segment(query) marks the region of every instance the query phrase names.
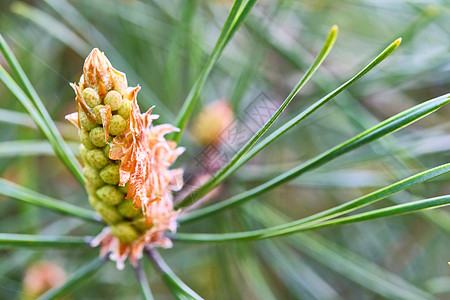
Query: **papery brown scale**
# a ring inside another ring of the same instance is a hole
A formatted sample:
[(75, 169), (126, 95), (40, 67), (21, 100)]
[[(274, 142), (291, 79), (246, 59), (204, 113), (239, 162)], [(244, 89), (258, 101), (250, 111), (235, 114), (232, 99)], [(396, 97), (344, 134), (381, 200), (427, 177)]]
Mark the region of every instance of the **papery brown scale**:
[(99, 49), (94, 48), (91, 53), (86, 60), (83, 69), (83, 73), (85, 78), (85, 83), (89, 83), (90, 87), (96, 87), (100, 96), (103, 97), (105, 96), (108, 90), (112, 89), (113, 85), (112, 70), (113, 69), (109, 61), (103, 53)]
[[(78, 110), (82, 109), (83, 111), (87, 116), (90, 121), (94, 123), (96, 122), (95, 116), (93, 115), (92, 111), (86, 103), (78, 86), (72, 83), (70, 83), (70, 85), (74, 90), (76, 93), (76, 103), (78, 114), (80, 111)], [(78, 127), (81, 128), (81, 125), (79, 119), (78, 122)]]
[(113, 139), (113, 141), (109, 155), (110, 158), (114, 160), (118, 160), (122, 157), (123, 157), (125, 153), (129, 151), (132, 146), (133, 148), (132, 138), (133, 140), (132, 135), (130, 131), (130, 124), (128, 124), (127, 127), (122, 135)]
[(134, 88), (129, 88), (129, 90), (127, 92), (127, 99), (131, 101), (135, 100), (136, 98), (137, 93), (140, 89), (140, 86), (138, 85)]
[(78, 112), (75, 112), (65, 116), (66, 121), (67, 120), (77, 127), (79, 128), (77, 129), (81, 129), (80, 122), (79, 124)]
[(105, 96), (107, 93), (108, 89), (104, 82), (103, 81), (99, 81), (98, 86), (97, 84), (98, 89), (98, 93), (101, 98), (105, 97)]

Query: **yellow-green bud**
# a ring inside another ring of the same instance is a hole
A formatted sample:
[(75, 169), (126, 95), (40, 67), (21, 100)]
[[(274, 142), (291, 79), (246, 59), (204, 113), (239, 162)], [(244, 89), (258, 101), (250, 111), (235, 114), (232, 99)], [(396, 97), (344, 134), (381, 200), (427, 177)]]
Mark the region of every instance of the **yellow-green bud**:
[(128, 119), (130, 115), (131, 111), (131, 101), (125, 100), (123, 100), (119, 109), (118, 110), (118, 114), (124, 118), (124, 119)]
[(83, 90), (82, 95), (84, 100), (89, 107), (93, 108), (98, 105), (101, 104), (101, 101), (98, 94), (94, 89), (90, 88), (87, 88)]
[(114, 90), (118, 91), (121, 95), (125, 95), (126, 90), (127, 86), (127, 82), (121, 76), (115, 75), (113, 77), (114, 86)]
[(93, 185), (88, 182), (86, 182), (85, 187), (86, 185), (86, 190), (89, 196), (93, 196), (97, 194), (96, 193), (97, 187), (94, 187)]
[(92, 112), (96, 120), (97, 124), (102, 124), (102, 119), (100, 110), (104, 108), (104, 105), (98, 105), (93, 108)]
[(114, 111), (118, 110), (120, 108), (122, 101), (122, 97), (120, 93), (116, 91), (112, 90), (105, 95), (104, 102), (105, 105), (109, 104), (111, 106), (111, 110)]
[(79, 130), (79, 137), (82, 144), (88, 149), (93, 149), (95, 148), (94, 144), (90, 141), (89, 134), (90, 133), (84, 130)]
[(100, 172), (100, 177), (104, 182), (112, 185), (116, 185), (118, 184), (120, 179), (119, 170), (119, 166), (115, 164), (110, 164), (103, 168)]
[(119, 115), (113, 115), (111, 119), (110, 125), (110, 129), (109, 133), (112, 135), (116, 136), (122, 134), (124, 130), (125, 130), (127, 126), (127, 122), (124, 119), (124, 118)]
[(119, 214), (114, 206), (110, 206), (100, 201), (96, 203), (94, 207), (101, 216), (104, 221), (110, 224), (114, 224), (119, 222), (123, 220), (122, 216)]
[(142, 217), (142, 210), (134, 208), (134, 204), (132, 203), (131, 199), (127, 199), (121, 203), (117, 206), (117, 211), (123, 216), (127, 218), (134, 218), (141, 214)]
[(78, 116), (80, 121), (81, 127), (85, 130), (90, 131), (97, 126), (95, 123), (91, 122), (84, 111), (80, 110), (79, 114)]
[(89, 165), (90, 165), (97, 169), (100, 169), (107, 165), (109, 162), (109, 161), (104, 155), (102, 150), (98, 149), (94, 149), (89, 151), (88, 150), (86, 158)]
[(101, 202), (96, 196), (89, 194), (88, 198), (89, 202), (93, 208), (96, 208), (96, 206), (99, 205), (97, 204)]
[(124, 199), (125, 201), (125, 195), (114, 186), (110, 185), (105, 185), (97, 190), (96, 194), (101, 201), (109, 205), (117, 205), (123, 201)]
[(89, 136), (90, 140), (94, 146), (102, 148), (106, 145), (105, 136), (105, 132), (103, 127), (97, 127), (90, 131)]
[(83, 174), (87, 181), (94, 187), (99, 187), (103, 185), (104, 185), (104, 183), (101, 178), (98, 171), (93, 167), (88, 165), (86, 165), (83, 169)]
[(131, 243), (136, 240), (139, 236), (138, 232), (129, 224), (127, 223), (120, 223), (113, 226), (111, 226), (111, 232), (114, 236), (118, 238), (120, 242), (125, 243)]
[(151, 225), (150, 226), (146, 224), (146, 222), (144, 218), (140, 218), (135, 220), (132, 222), (133, 227), (142, 232), (145, 232)]
[(109, 155), (111, 147), (109, 143), (103, 148), (103, 152), (105, 156), (105, 157), (109, 158)]

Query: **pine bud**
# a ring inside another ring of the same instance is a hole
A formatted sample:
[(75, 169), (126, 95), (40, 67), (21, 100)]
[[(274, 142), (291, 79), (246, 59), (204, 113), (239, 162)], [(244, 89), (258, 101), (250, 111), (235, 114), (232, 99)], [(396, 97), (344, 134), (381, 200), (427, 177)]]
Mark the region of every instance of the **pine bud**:
[(93, 114), (97, 124), (102, 124), (101, 110), (104, 109), (105, 106), (100, 104), (96, 106), (95, 106), (92, 111)]
[[(144, 114), (140, 113), (136, 98), (139, 87), (133, 88), (127, 86), (126, 75), (113, 68), (107, 58), (97, 49), (93, 49), (85, 62), (79, 84), (71, 84), (76, 94), (77, 112), (65, 117), (79, 127), (79, 135), (81, 143), (80, 151), (89, 202), (110, 227), (93, 241), (93, 245), (103, 244), (102, 253), (113, 252), (112, 259), (116, 260), (119, 268), (123, 267), (123, 263), (128, 254), (133, 265), (141, 257), (144, 246), (167, 246), (172, 243), (162, 234), (167, 230), (175, 231), (178, 212), (173, 210), (172, 192), (182, 187), (182, 170), (171, 170), (167, 169), (184, 150), (177, 147), (174, 142), (169, 143), (164, 139), (164, 135), (177, 129), (170, 125), (151, 126), (151, 122), (156, 117), (148, 112)], [(117, 242), (111, 243), (115, 238)]]
[(139, 235), (136, 229), (131, 225), (127, 223), (121, 223), (115, 225), (111, 227), (111, 231), (113, 235), (117, 237), (121, 242), (126, 243), (130, 243), (137, 239)]
[(92, 149), (94, 150), (89, 150), (86, 154), (86, 159), (87, 163), (97, 169), (101, 169), (106, 166), (109, 162), (109, 161), (105, 156), (102, 150), (98, 149)]
[(97, 127), (93, 129), (92, 129), (89, 134), (89, 138), (93, 145), (94, 145), (97, 147), (101, 148), (105, 146), (107, 141), (105, 139), (105, 135), (106, 135), (105, 131), (103, 127)]
[(17, 299), (26, 300), (30, 300), (38, 298), (46, 292), (51, 289), (62, 285), (67, 279), (67, 275), (65, 271), (57, 263), (49, 261), (39, 261), (31, 264), (26, 270), (23, 281), (22, 291)]
[(84, 100), (89, 107), (93, 108), (101, 103), (101, 102), (100, 98), (98, 94), (94, 89), (90, 88), (85, 88), (82, 93), (83, 97)]
[(120, 202), (123, 202), (127, 204), (131, 203), (131, 201), (125, 201), (125, 195), (116, 187), (112, 185), (105, 185), (97, 190), (96, 193), (99, 199), (103, 202), (110, 205), (117, 205), (122, 203)]
[(208, 145), (212, 143), (217, 145), (221, 143), (221, 135), (233, 122), (235, 117), (233, 112), (228, 102), (224, 100), (220, 100), (213, 102), (206, 106), (202, 110), (194, 120), (192, 129), (194, 138), (202, 145)]
[(122, 97), (120, 93), (116, 91), (112, 90), (113, 91), (109, 91), (105, 97), (104, 102), (105, 105), (109, 104), (111, 108), (112, 111), (115, 111), (119, 109), (121, 105), (122, 101)]
[(106, 183), (114, 185), (118, 185), (120, 180), (119, 167), (118, 165), (113, 164), (109, 164), (100, 171), (100, 178)]
[(111, 119), (109, 132), (112, 136), (116, 136), (122, 134), (126, 128), (127, 127), (127, 123), (122, 116), (118, 115), (113, 115)]

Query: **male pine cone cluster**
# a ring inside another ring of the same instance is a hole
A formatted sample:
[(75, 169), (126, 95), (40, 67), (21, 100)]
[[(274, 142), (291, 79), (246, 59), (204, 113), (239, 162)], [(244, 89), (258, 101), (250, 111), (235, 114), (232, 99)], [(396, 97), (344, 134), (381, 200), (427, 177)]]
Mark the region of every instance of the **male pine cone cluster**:
[(175, 231), (178, 212), (173, 210), (172, 192), (180, 189), (182, 185), (182, 169), (169, 170), (169, 167), (185, 149), (176, 147), (176, 143), (165, 140), (164, 135), (177, 129), (169, 124), (154, 126), (150, 123), (158, 117), (151, 114), (151, 110), (141, 115), (135, 98), (140, 87), (128, 87), (125, 74), (114, 69), (106, 57), (98, 49), (94, 49), (86, 59), (80, 81), (77, 85), (71, 84), (76, 93), (77, 112), (65, 117), (79, 128), (79, 137), (81, 142), (80, 155), (84, 166), (83, 171), (90, 203), (109, 226), (95, 240), (94, 244), (102, 244), (102, 252), (112, 253), (112, 258), (121, 266), (128, 255), (134, 264), (140, 257), (144, 248), (149, 245), (170, 247), (172, 242), (163, 235), (166, 230)]
[[(101, 216), (104, 221), (110, 225), (111, 233), (123, 243), (130, 243), (137, 239), (146, 229), (142, 210), (135, 209), (131, 199), (125, 199), (127, 187), (118, 185), (120, 180), (120, 161), (109, 159), (109, 153), (111, 148), (110, 144), (114, 137), (122, 135), (127, 126), (127, 122), (130, 117), (132, 100), (128, 99), (126, 93), (127, 84), (118, 76), (114, 76), (112, 90), (101, 90), (101, 86), (90, 86), (81, 79), (78, 88), (84, 101), (87, 106), (88, 112), (84, 111), (84, 104), (79, 105), (78, 117), (81, 128), (79, 130), (80, 144), (80, 155), (84, 166), (83, 173), (86, 180), (86, 187), (89, 197), (89, 202)], [(103, 113), (103, 120), (110, 119), (109, 128), (104, 127), (102, 120)], [(91, 117), (87, 114), (92, 113)]]
[[(134, 208), (132, 201), (124, 198), (128, 188), (118, 186), (120, 179), (119, 162), (109, 159), (110, 146), (107, 142), (111, 142), (114, 137), (123, 133), (127, 125), (126, 121), (130, 116), (130, 101), (120, 93), (120, 87), (110, 91), (102, 98), (94, 88), (88, 87), (81, 91), (87, 105), (91, 108), (96, 119), (94, 124), (83, 111), (79, 113), (81, 129), (78, 131), (81, 143), (80, 152), (84, 166), (83, 171), (86, 181), (86, 186), (89, 196), (89, 202), (99, 213), (105, 222), (111, 225), (111, 231), (121, 242), (129, 243), (137, 239), (144, 227), (142, 211)], [(101, 112), (109, 104), (111, 108), (110, 117), (109, 135), (106, 135), (105, 129), (102, 125)]]

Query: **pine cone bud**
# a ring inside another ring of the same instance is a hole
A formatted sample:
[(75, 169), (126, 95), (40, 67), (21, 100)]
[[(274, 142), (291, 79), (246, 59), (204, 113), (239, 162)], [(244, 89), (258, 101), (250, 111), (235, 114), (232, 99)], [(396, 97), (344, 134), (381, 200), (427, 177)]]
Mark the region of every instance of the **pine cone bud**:
[[(71, 84), (76, 94), (77, 112), (65, 117), (79, 127), (80, 151), (89, 202), (111, 228), (99, 235), (93, 243), (103, 245), (102, 252), (113, 252), (112, 259), (116, 260), (119, 268), (123, 267), (123, 262), (129, 254), (132, 263), (136, 263), (142, 254), (143, 245), (171, 246), (170, 240), (163, 236), (166, 230), (176, 230), (176, 217), (178, 213), (173, 210), (172, 191), (180, 189), (182, 184), (182, 171), (167, 169), (184, 150), (176, 147), (175, 143), (169, 143), (164, 139), (164, 135), (177, 129), (170, 125), (151, 126), (151, 121), (157, 117), (150, 114), (151, 110), (144, 114), (140, 113), (136, 100), (136, 95), (140, 88), (127, 87), (126, 75), (114, 69), (106, 57), (98, 49), (94, 49), (86, 59), (80, 81), (77, 85)], [(115, 238), (119, 243), (112, 242)]]

